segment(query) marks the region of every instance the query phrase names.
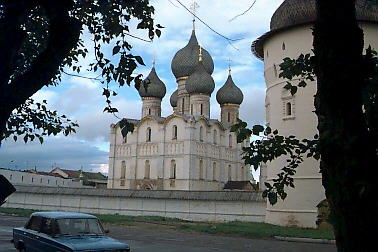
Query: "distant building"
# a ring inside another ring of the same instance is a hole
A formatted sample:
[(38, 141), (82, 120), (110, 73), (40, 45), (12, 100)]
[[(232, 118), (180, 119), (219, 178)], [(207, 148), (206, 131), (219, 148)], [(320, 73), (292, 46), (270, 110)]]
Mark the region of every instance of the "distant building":
[(48, 172), (41, 172), (34, 170), (28, 170), (24, 171), (14, 170), (4, 168), (0, 168), (0, 174), (7, 178), (8, 181), (15, 185), (28, 185), (41, 186), (64, 187), (81, 187), (83, 186), (80, 181), (72, 179), (67, 179), (57, 174), (53, 174)]
[(96, 173), (92, 172), (87, 172), (80, 170), (74, 170), (62, 169), (57, 167), (50, 172), (52, 174), (58, 175), (64, 178), (73, 180), (78, 181), (83, 185), (85, 186), (89, 186), (99, 188), (106, 188), (107, 186), (107, 176), (106, 176), (99, 172)]
[(161, 117), (161, 102), (166, 93), (165, 84), (158, 78), (154, 65), (145, 82), (149, 86), (141, 85), (138, 91), (143, 103), (141, 114), (141, 120), (127, 119), (135, 125), (133, 133), (129, 132), (126, 137), (122, 136), (119, 124), (111, 125), (110, 142), (109, 173), (108, 188), (127, 189), (162, 190), (198, 190), (202, 191), (217, 190), (223, 190), (225, 185), (231, 181), (245, 185), (253, 181), (249, 166), (244, 164), (242, 157), (242, 147), (249, 144), (248, 140), (242, 143), (237, 143), (236, 135), (231, 130), (231, 126), (236, 123), (239, 116), (239, 107), (243, 100), (243, 93), (236, 85), (231, 76), (231, 69), (225, 84), (216, 92), (216, 97), (221, 109), (219, 120), (210, 118), (210, 98), (216, 86), (211, 75), (214, 69), (214, 64), (211, 55), (199, 45), (194, 30), (187, 45), (177, 52), (172, 61), (171, 67), (177, 83), (177, 89), (169, 99), (174, 112), (167, 117)]

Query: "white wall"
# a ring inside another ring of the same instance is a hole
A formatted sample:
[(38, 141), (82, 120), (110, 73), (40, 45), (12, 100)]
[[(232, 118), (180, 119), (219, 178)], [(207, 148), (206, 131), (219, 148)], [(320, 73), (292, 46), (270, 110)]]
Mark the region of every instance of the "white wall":
[(243, 221), (264, 222), (266, 202), (261, 198), (261, 194), (256, 192), (221, 192), (157, 191), (94, 189), (80, 188), (82, 189), (26, 186), (16, 186), (17, 191), (9, 197), (3, 207), (19, 208), (40, 210), (57, 211), (72, 211), (99, 214), (114, 214), (138, 216), (140, 215), (149, 216), (161, 216), (196, 221)]

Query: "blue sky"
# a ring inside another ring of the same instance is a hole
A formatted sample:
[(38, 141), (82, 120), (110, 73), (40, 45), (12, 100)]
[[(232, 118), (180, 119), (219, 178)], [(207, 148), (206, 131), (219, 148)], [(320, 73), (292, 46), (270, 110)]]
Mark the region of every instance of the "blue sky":
[[(110, 124), (118, 120), (114, 116), (102, 113), (106, 101), (101, 94), (101, 86), (95, 81), (64, 75), (60, 86), (41, 89), (34, 97), (37, 100), (47, 99), (50, 109), (56, 110), (77, 121), (80, 125), (77, 134), (67, 137), (59, 136), (46, 138), (44, 144), (16, 142), (9, 140), (4, 143), (0, 150), (0, 167), (6, 168), (28, 169), (36, 167), (40, 170), (48, 171), (54, 166), (70, 169), (79, 169), (82, 165), (84, 170), (107, 172), (109, 143), (107, 138)], [(242, 89), (245, 98), (240, 110), (240, 117), (251, 125), (264, 122), (264, 106), (265, 86), (263, 76), (263, 64), (251, 52), (250, 47), (252, 42), (269, 29), (270, 18), (277, 7), (281, 4), (283, 0), (258, 0), (253, 8), (247, 13), (231, 22), (229, 20), (246, 10), (253, 1), (249, 0), (196, 0), (200, 7), (197, 11), (197, 15), (215, 30), (232, 39), (242, 39), (232, 44), (239, 50), (234, 49), (227, 41), (214, 33), (198, 21), (196, 23), (196, 32), (198, 41), (212, 56), (215, 66), (213, 77), (216, 84), (216, 88), (211, 98), (211, 118), (218, 118), (220, 109), (215, 99), (216, 91), (225, 83), (228, 72), (228, 58), (231, 58), (232, 73), (235, 83)], [(156, 0), (150, 2), (155, 8), (155, 22), (163, 25), (162, 36), (149, 43), (130, 38), (130, 42), (133, 46), (132, 53), (142, 57), (147, 66), (137, 68), (137, 73), (141, 73), (145, 76), (149, 73), (154, 57), (156, 60), (156, 71), (167, 87), (167, 93), (162, 102), (162, 115), (166, 116), (173, 112), (169, 102), (169, 97), (177, 86), (170, 67), (171, 61), (175, 53), (187, 44), (192, 30), (192, 16), (174, 0)], [(114, 100), (114, 105), (119, 109), (119, 117), (140, 118), (141, 110), (141, 101), (135, 88), (126, 86), (118, 90), (118, 95)], [(146, 32), (131, 29), (131, 33), (147, 38)], [(94, 54), (90, 54), (87, 58), (79, 62), (84, 66), (89, 63)], [(92, 46), (89, 38), (85, 34), (84, 39), (90, 51)], [(190, 6), (192, 0), (182, 0), (183, 5)], [(95, 73), (84, 73), (87, 76), (95, 76)]]

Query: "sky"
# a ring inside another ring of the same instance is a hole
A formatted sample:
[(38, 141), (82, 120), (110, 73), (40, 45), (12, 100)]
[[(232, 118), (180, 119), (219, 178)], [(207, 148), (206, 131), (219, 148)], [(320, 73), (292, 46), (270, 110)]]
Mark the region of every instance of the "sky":
[[(55, 167), (70, 169), (78, 169), (82, 168), (87, 171), (107, 173), (109, 145), (108, 138), (110, 124), (119, 120), (115, 117), (102, 112), (105, 104), (101, 85), (95, 81), (64, 75), (61, 84), (57, 87), (46, 87), (35, 94), (33, 98), (38, 101), (47, 100), (49, 109), (55, 110), (78, 122), (80, 126), (74, 135), (67, 137), (61, 135), (54, 137), (46, 137), (42, 146), (39, 142), (5, 141), (0, 148), (0, 168), (27, 169), (36, 168), (41, 171), (48, 171)], [(244, 100), (240, 108), (240, 118), (250, 125), (265, 123), (264, 118), (265, 114), (264, 109), (265, 87), (263, 72), (263, 63), (252, 54), (250, 48), (252, 42), (268, 30), (271, 16), (283, 0), (258, 0), (251, 10), (230, 22), (233, 17), (244, 12), (252, 4), (253, 0), (195, 0), (199, 6), (195, 13), (212, 28), (226, 37), (239, 40), (230, 45), (228, 41), (215, 33), (197, 20), (196, 25), (196, 33), (199, 44), (209, 52), (214, 61), (215, 69), (212, 75), (216, 84), (216, 88), (211, 97), (211, 118), (219, 118), (220, 108), (215, 98), (217, 90), (223, 85), (227, 78), (229, 59), (231, 59), (232, 76), (236, 85), (240, 87), (244, 94)], [(162, 102), (162, 116), (167, 116), (173, 112), (169, 102), (170, 95), (178, 88), (171, 70), (171, 61), (175, 53), (187, 44), (191, 34), (192, 24), (192, 16), (174, 0), (155, 0), (150, 2), (155, 8), (154, 21), (165, 27), (160, 38), (156, 38), (151, 44), (131, 37), (129, 41), (133, 46), (132, 53), (142, 57), (147, 66), (139, 66), (136, 72), (147, 76), (152, 66), (155, 57), (157, 74), (167, 87), (167, 93)], [(135, 88), (126, 86), (116, 90), (118, 94), (113, 100), (114, 106), (118, 108), (119, 112), (118, 116), (139, 119), (141, 115), (141, 100)], [(133, 29), (131, 33), (147, 39), (147, 32)], [(90, 61), (94, 54), (89, 54), (86, 59), (81, 60), (80, 64), (84, 66)], [(83, 36), (89, 51), (93, 51), (87, 34)], [(193, 0), (180, 0), (183, 4), (189, 7)], [(95, 76), (95, 73), (80, 73), (85, 76)]]

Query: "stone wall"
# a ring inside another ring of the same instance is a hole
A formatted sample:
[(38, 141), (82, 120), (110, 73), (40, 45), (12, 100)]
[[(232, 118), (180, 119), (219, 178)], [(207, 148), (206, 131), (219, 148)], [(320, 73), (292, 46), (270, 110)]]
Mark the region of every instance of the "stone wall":
[(103, 189), (73, 188), (39, 187), (35, 186), (16, 186), (17, 191), (9, 197), (3, 207), (22, 208), (29, 209), (55, 211), (70, 211), (91, 213), (98, 214), (108, 214), (157, 216), (169, 217), (195, 221), (244, 221), (263, 222), (265, 217), (265, 210), (266, 204), (259, 192), (227, 191), (154, 191), (132, 190)]

